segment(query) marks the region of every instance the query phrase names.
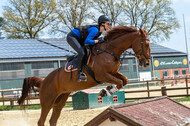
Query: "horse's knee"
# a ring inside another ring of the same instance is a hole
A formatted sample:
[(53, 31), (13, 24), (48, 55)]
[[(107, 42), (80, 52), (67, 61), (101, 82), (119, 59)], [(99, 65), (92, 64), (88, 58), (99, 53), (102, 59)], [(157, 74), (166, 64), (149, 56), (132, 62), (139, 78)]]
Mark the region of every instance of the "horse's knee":
[(127, 77), (123, 82), (123, 86), (124, 86), (129, 83), (129, 81)]
[(117, 90), (118, 89), (124, 88), (122, 87), (125, 85), (121, 84), (117, 84), (116, 88), (117, 86)]

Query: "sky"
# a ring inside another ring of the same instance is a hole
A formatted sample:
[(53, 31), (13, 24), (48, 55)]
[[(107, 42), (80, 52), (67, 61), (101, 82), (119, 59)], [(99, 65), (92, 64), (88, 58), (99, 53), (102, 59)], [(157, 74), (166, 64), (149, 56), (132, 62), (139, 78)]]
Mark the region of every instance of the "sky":
[[(189, 61), (190, 59), (190, 0), (172, 0), (173, 4), (171, 6), (174, 10), (176, 14), (176, 16), (178, 20), (180, 25), (180, 29), (179, 29), (172, 34), (170, 35), (170, 39), (162, 42), (158, 44), (180, 51), (185, 52), (186, 52), (186, 43), (185, 38), (184, 29), (183, 14), (185, 19), (187, 42), (188, 47)], [(0, 17), (4, 16), (2, 14), (3, 10), (2, 6), (4, 6), (8, 4), (8, 1), (6, 0), (1, 0), (0, 3)]]

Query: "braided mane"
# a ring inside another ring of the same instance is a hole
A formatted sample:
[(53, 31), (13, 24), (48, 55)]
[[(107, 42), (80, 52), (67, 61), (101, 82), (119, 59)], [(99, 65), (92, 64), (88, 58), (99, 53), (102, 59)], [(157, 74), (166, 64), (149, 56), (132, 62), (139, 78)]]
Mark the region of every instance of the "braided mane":
[(113, 27), (110, 31), (108, 31), (105, 37), (106, 40), (109, 40), (114, 39), (118, 37), (124, 35), (122, 34), (126, 34), (132, 32), (136, 32), (139, 30), (135, 27), (131, 26), (132, 27), (126, 26), (117, 26)]

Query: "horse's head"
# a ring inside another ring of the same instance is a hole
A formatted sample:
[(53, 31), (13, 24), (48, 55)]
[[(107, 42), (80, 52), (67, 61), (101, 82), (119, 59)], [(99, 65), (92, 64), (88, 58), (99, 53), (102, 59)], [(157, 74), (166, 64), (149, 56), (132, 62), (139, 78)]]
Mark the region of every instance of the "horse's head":
[(139, 32), (139, 36), (132, 45), (132, 49), (133, 49), (139, 61), (139, 65), (142, 66), (146, 67), (146, 66), (150, 64), (150, 60), (151, 56), (150, 51), (150, 43), (148, 35), (145, 30), (140, 29)]

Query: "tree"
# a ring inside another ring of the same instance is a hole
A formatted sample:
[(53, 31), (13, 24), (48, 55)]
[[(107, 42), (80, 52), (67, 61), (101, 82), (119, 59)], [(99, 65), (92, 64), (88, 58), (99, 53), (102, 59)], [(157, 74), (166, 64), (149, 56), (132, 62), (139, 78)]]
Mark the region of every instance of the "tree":
[(55, 9), (56, 4), (54, 0), (9, 0), (10, 6), (4, 6), (4, 14), (3, 12), (4, 19), (4, 23), (3, 30), (8, 33), (8, 37), (11, 38), (36, 38), (39, 36), (39, 32), (41, 31), (48, 26), (55, 20), (55, 16), (53, 14)]
[(0, 39), (3, 39), (5, 37), (2, 37), (1, 27), (4, 25), (4, 21), (2, 17), (0, 17)]
[[(98, 10), (98, 12), (106, 15), (110, 17), (113, 27), (114, 25), (115, 27), (116, 23), (119, 23), (118, 17), (121, 13), (123, 10), (122, 6), (123, 2), (123, 0), (118, 0), (120, 1), (116, 0), (94, 0), (94, 4), (93, 8), (96, 10)], [(94, 20), (94, 17), (93, 18)]]
[(144, 29), (148, 32), (150, 37), (153, 42), (157, 42), (161, 41), (165, 39), (169, 39), (170, 34), (178, 28), (179, 28), (179, 24), (175, 16), (175, 14), (174, 10), (170, 7), (171, 3), (171, 1), (169, 0), (125, 0), (125, 3), (123, 7), (124, 11), (123, 15), (126, 15), (126, 22), (125, 23), (129, 25)]
[(56, 25), (56, 27), (54, 27), (54, 30), (60, 31), (65, 33), (65, 31), (61, 29), (64, 29), (62, 28), (60, 29), (60, 24), (63, 25), (63, 27), (65, 26), (70, 30), (78, 26), (84, 25), (86, 20), (90, 15), (90, 13), (89, 9), (91, 4), (90, 0), (60, 0), (58, 3), (58, 8), (56, 12), (57, 12), (58, 16), (58, 20), (56, 24), (59, 24), (59, 25)]
[(2, 17), (0, 17), (0, 29), (4, 23), (4, 21)]

